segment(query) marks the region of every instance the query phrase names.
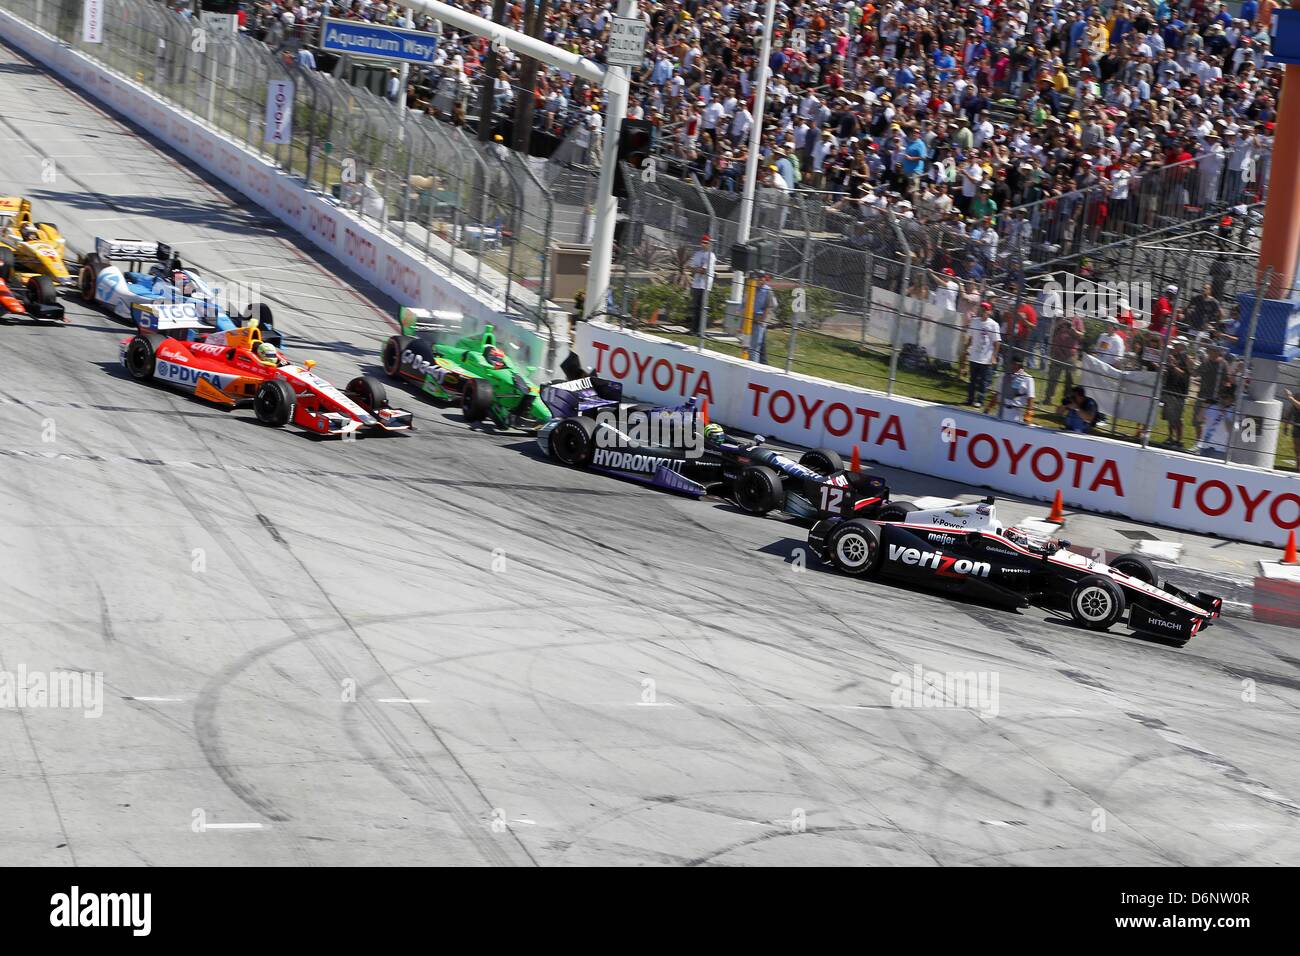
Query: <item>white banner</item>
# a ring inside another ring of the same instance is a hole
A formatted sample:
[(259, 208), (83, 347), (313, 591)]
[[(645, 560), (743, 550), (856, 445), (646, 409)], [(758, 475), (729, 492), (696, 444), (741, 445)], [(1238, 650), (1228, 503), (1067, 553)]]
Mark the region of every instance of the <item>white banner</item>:
[(84, 43), (91, 43), (98, 44), (103, 42), (104, 0), (84, 0), (83, 9), (83, 20), (82, 39)]
[(294, 84), (289, 80), (269, 80), (268, 85), (265, 124), (265, 142), (271, 144), (289, 144), (292, 140), (292, 118), (294, 94)]
[[(701, 353), (691, 346), (598, 323), (581, 323), (574, 343), (585, 365), (606, 378), (622, 382), (628, 398), (676, 405), (693, 396), (708, 401), (712, 420), (805, 447), (830, 447), (847, 458), (856, 444), (863, 459), (973, 486), (1050, 502), (1059, 489), (1067, 506), (1239, 540), (1281, 546), (1292, 528), (1300, 528), (1300, 475), (1236, 465), (1104, 438), (1003, 421), (968, 410), (899, 397), (802, 376), (715, 353)], [(905, 499), (910, 489), (901, 486), (896, 492)]]

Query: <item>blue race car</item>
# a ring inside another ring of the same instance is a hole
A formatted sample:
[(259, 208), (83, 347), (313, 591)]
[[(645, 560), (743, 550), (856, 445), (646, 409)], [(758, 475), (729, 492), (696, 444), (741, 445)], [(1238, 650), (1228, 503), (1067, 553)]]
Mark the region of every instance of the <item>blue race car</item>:
[[(210, 326), (220, 331), (233, 330), (256, 318), (264, 340), (280, 348), (282, 335), (273, 327), (270, 307), (263, 302), (253, 302), (238, 316), (231, 314), (229, 302), (221, 289), (209, 286), (194, 269), (185, 267), (169, 245), (153, 241), (96, 237), (95, 252), (84, 257), (78, 279), (81, 295), (86, 301), (108, 307), (113, 313), (141, 328), (154, 328), (158, 306), (185, 305)], [(130, 268), (122, 270), (116, 262), (126, 263)], [(154, 264), (145, 272), (143, 266), (151, 260)]]

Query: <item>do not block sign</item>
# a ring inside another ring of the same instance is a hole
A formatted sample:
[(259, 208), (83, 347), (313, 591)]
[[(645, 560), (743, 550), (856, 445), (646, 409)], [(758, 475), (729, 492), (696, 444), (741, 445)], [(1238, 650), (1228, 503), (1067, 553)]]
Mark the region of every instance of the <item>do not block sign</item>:
[(629, 18), (617, 17), (612, 20), (609, 37), (606, 47), (606, 61), (608, 65), (635, 68), (642, 65), (647, 31), (645, 22), (639, 18)]

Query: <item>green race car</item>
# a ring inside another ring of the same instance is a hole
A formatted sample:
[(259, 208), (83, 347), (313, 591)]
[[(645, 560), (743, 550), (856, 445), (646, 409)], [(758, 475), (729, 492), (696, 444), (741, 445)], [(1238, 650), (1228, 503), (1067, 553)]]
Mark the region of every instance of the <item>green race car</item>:
[(535, 429), (549, 421), (553, 415), (539, 396), (539, 388), (529, 378), (537, 370), (532, 367), (520, 368), (498, 347), (492, 326), (488, 325), (478, 334), (440, 343), (435, 326), (422, 326), (404, 311), (401, 334), (390, 337), (383, 347), (382, 358), (385, 371), (391, 377), (416, 383), (422, 391), (439, 400), (460, 402), (466, 419), (473, 422), (489, 419), (499, 427)]

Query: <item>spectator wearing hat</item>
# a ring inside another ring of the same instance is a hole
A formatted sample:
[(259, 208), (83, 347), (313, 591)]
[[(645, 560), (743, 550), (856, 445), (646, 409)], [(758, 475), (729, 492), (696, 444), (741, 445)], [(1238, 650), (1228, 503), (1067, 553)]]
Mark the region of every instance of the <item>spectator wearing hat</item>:
[(976, 315), (972, 320), (968, 336), (967, 357), (970, 374), (968, 389), (967, 405), (980, 408), (991, 382), (992, 372), (998, 359), (1002, 337), (1000, 326), (994, 317), (992, 303), (982, 302)]
[(753, 296), (749, 359), (762, 364), (767, 364), (766, 345), (767, 328), (776, 315), (777, 298), (775, 292), (771, 287), (771, 275), (766, 271), (761, 271), (758, 276), (759, 281)]
[(711, 247), (711, 237), (706, 234), (700, 238), (699, 246), (688, 262), (688, 269), (690, 274), (691, 300), (691, 317), (698, 333), (702, 334), (705, 328), (707, 301), (715, 277), (716, 267), (716, 257)]
[(1166, 334), (1173, 323), (1174, 303), (1178, 294), (1178, 287), (1172, 284), (1167, 286), (1152, 308), (1152, 315), (1149, 330), (1157, 335), (1162, 336)]

